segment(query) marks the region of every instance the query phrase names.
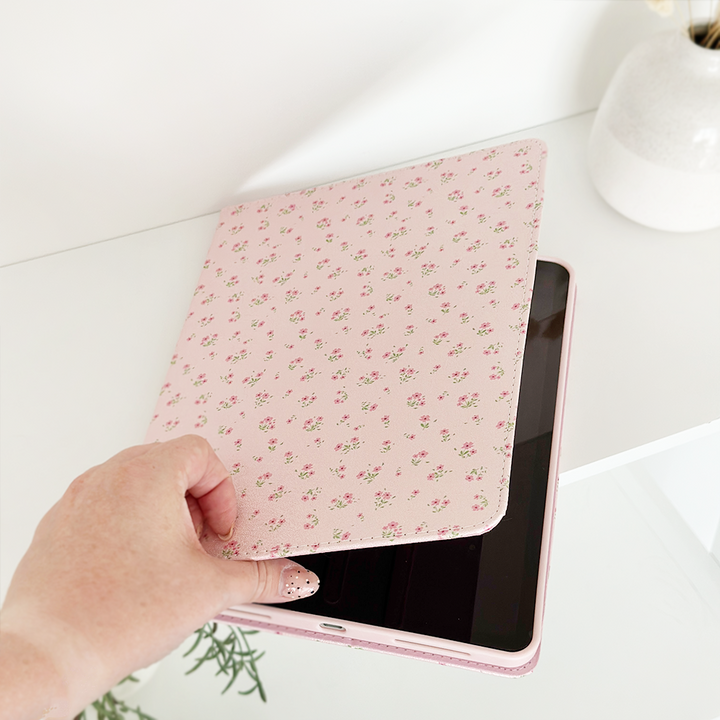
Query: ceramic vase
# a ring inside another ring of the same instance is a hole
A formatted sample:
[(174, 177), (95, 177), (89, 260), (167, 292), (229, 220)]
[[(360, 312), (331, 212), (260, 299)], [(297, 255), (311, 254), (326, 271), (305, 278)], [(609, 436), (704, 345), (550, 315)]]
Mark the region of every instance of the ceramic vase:
[(720, 227), (720, 51), (703, 48), (679, 31), (658, 34), (635, 48), (623, 61), (616, 72), (597, 112), (590, 139), (589, 162), (591, 175), (597, 189), (606, 201), (623, 215), (641, 224), (657, 229), (680, 232), (698, 231)]

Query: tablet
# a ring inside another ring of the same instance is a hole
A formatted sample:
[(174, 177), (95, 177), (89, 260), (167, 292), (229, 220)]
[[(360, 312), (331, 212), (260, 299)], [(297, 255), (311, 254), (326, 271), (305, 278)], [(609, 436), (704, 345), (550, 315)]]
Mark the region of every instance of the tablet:
[(556, 492), (563, 403), (574, 297), (574, 284), (571, 269), (557, 261), (539, 260), (536, 271), (521, 380), (507, 512), (498, 525), (484, 535), (393, 546), (312, 554), (293, 558), (320, 577), (320, 589), (316, 595), (284, 605), (250, 605), (229, 609), (217, 619), (273, 631), (407, 655), (507, 675), (519, 675), (531, 671), (538, 659)]

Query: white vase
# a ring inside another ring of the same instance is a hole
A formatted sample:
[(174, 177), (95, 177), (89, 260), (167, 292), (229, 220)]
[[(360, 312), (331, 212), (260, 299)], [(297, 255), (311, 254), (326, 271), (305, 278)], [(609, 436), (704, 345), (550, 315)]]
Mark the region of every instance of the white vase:
[(616, 72), (598, 110), (590, 138), (589, 163), (592, 178), (598, 191), (608, 203), (623, 215), (641, 224), (658, 229), (681, 232), (705, 230), (720, 226), (720, 51), (702, 48), (681, 32), (667, 32), (655, 36), (635, 48), (623, 61)]

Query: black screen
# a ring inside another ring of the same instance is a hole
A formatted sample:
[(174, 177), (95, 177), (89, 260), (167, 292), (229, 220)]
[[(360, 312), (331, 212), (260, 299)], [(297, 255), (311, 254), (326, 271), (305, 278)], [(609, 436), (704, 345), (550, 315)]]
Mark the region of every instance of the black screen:
[(507, 651), (519, 651), (532, 640), (541, 544), (569, 277), (565, 268), (554, 263), (539, 261), (536, 272), (521, 380), (507, 512), (497, 527), (482, 536), (300, 556), (293, 559), (320, 576), (320, 592), (283, 608), (290, 610), (411, 632)]

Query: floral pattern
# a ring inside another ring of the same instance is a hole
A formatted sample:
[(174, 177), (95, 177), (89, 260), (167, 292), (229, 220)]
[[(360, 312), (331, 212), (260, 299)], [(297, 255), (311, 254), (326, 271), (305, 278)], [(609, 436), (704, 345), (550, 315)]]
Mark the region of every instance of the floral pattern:
[(225, 558), (262, 558), (482, 533), (495, 525), (505, 512), (519, 381), (535, 264), (545, 150), (541, 141), (525, 141), (224, 209), (151, 423), (147, 441), (159, 441), (192, 432), (206, 436), (230, 472), (237, 491), (239, 509), (234, 538), (227, 544), (206, 533), (202, 540), (209, 552)]

